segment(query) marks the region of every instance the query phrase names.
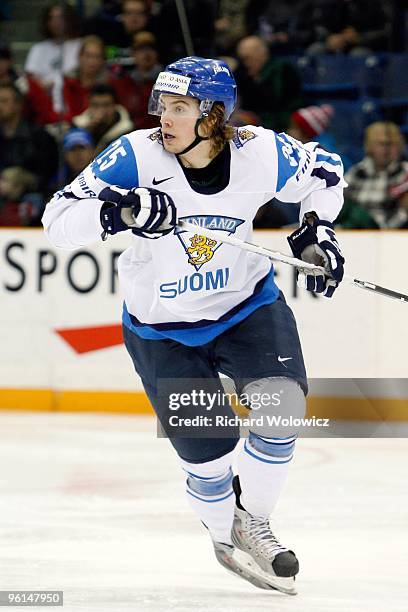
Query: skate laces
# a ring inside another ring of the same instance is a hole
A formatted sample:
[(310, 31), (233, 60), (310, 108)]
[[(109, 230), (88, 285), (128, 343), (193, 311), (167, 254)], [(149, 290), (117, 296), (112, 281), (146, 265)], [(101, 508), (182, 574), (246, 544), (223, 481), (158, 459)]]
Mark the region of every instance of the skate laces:
[(247, 513), (247, 517), (249, 523), (247, 532), (253, 543), (268, 559), (277, 555), (275, 554), (288, 550), (282, 546), (272, 531), (270, 527), (268, 518), (255, 517)]

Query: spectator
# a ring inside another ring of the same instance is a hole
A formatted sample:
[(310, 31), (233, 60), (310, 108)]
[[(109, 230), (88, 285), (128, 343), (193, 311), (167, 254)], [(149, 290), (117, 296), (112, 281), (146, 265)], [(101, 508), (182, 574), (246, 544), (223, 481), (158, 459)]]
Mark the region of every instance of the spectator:
[(390, 188), (390, 197), (398, 202), (398, 210), (400, 211), (401, 221), (400, 228), (408, 229), (408, 172), (402, 179), (399, 183)]
[(52, 107), (52, 102), (50, 97), (47, 92), (36, 79), (26, 75), (19, 75), (13, 65), (10, 48), (6, 45), (0, 43), (0, 84), (14, 84), (25, 98), (24, 115), (28, 120), (41, 125), (55, 122), (59, 119)]
[[(405, 215), (401, 213), (398, 199), (392, 195), (392, 187), (401, 183), (408, 171), (408, 162), (402, 159), (404, 148), (404, 139), (397, 125), (390, 122), (375, 122), (366, 129), (365, 138), (365, 151), (366, 155), (362, 161), (351, 167), (345, 176), (348, 186), (345, 195), (346, 200), (358, 205), (366, 211), (380, 228), (398, 228), (405, 220)], [(340, 222), (347, 222), (347, 218), (341, 218)]]
[(152, 84), (154, 83), (159, 73), (163, 68), (158, 59), (158, 52), (156, 44), (156, 40), (153, 34), (146, 31), (135, 33), (132, 40), (132, 50), (133, 68), (130, 74), (133, 80), (140, 83), (148, 82)]
[(89, 18), (85, 20), (83, 28), (84, 35), (96, 35), (102, 40), (107, 48), (107, 55), (109, 59), (115, 57), (117, 47), (121, 47), (123, 42), (123, 27), (119, 17), (122, 9), (122, 0), (102, 0), (100, 8)]
[(345, 229), (379, 229), (379, 226), (369, 212), (361, 206), (354, 202), (348, 199), (345, 199), (342, 209), (338, 217), (335, 221), (335, 224)]
[(0, 176), (0, 227), (14, 227), (34, 225), (39, 225), (44, 207), (44, 201), (41, 195), (35, 192), (38, 185), (35, 175), (20, 167), (10, 167), (1, 171)]
[(296, 139), (304, 143), (312, 141), (320, 143), (323, 148), (334, 153), (341, 154), (344, 169), (348, 170), (352, 164), (350, 159), (338, 150), (335, 139), (330, 133), (329, 128), (335, 111), (331, 105), (325, 104), (320, 106), (311, 106), (299, 109), (291, 114), (289, 126), (287, 133)]
[(63, 75), (77, 69), (80, 44), (78, 37), (78, 25), (76, 13), (69, 4), (58, 2), (54, 2), (45, 8), (42, 18), (42, 33), (44, 40), (33, 45), (30, 50), (26, 59), (25, 70), (28, 74), (34, 76), (48, 89), (52, 92), (54, 108), (58, 112), (62, 111), (62, 83)]
[(56, 173), (58, 165), (58, 150), (55, 140), (41, 127), (33, 124), (23, 118), (24, 99), (19, 90), (13, 84), (2, 84), (0, 88), (0, 170), (12, 166), (19, 166), (34, 173), (38, 177), (39, 187), (42, 192), (46, 189), (51, 178)]
[(115, 57), (121, 58), (125, 63), (131, 54), (131, 47), (134, 34), (144, 31), (150, 31), (153, 26), (149, 5), (147, 0), (123, 0), (122, 7), (122, 11), (119, 17), (121, 29), (121, 39), (116, 48)]
[(122, 106), (118, 104), (115, 92), (113, 88), (107, 85), (98, 85), (91, 90), (89, 101), (89, 106), (84, 112), (73, 119), (73, 124), (77, 127), (83, 128), (89, 131), (95, 143), (95, 154), (99, 153), (104, 149), (114, 140), (133, 129), (133, 124), (130, 119), (128, 111)]
[(316, 139), (316, 137), (321, 136), (328, 128), (334, 113), (333, 107), (329, 105), (324, 105), (320, 106), (311, 106), (299, 109), (292, 113), (287, 133), (304, 144)]
[(287, 126), (291, 112), (295, 110), (301, 106), (301, 86), (300, 79), (296, 70), (292, 65), (270, 57), (267, 44), (259, 36), (250, 36), (241, 40), (238, 45), (237, 52), (241, 63), (236, 74), (238, 89), (241, 93), (241, 107), (256, 113), (261, 119), (262, 125), (267, 128), (271, 128), (278, 132), (284, 130)]
[[(64, 104), (65, 108), (64, 119), (70, 121), (76, 116), (82, 113), (88, 108), (90, 92), (98, 84), (110, 85), (114, 90), (119, 103), (130, 112), (134, 95), (135, 84), (128, 75), (115, 75), (108, 70), (105, 58), (105, 47), (102, 40), (96, 36), (91, 35), (83, 39), (79, 56), (79, 67), (75, 74), (64, 78)], [(141, 96), (138, 90), (137, 94)], [(147, 107), (145, 105), (144, 113)]]
[(90, 90), (98, 84), (106, 84), (110, 78), (106, 66), (104, 43), (98, 36), (88, 36), (83, 39), (79, 53), (79, 62), (78, 69), (72, 74), (64, 78), (64, 91), (63, 89), (65, 113), (64, 111), (64, 118), (69, 121), (75, 116), (82, 113), (88, 106)]
[(299, 52), (296, 32), (296, 19), (300, 6), (304, 3), (303, 0), (249, 0), (245, 13), (245, 19), (247, 26), (247, 33), (250, 35), (259, 35), (269, 46), (269, 48), (273, 54), (287, 54)]
[(357, 1), (343, 0), (312, 0), (305, 3), (298, 13), (297, 34), (302, 40), (309, 54), (336, 53), (350, 53), (356, 55), (368, 54), (372, 51), (383, 51), (387, 49), (387, 42), (390, 29), (390, 19), (386, 9), (386, 3), (376, 0), (361, 0)]
[(216, 48), (219, 55), (229, 55), (234, 53), (238, 42), (242, 38), (247, 34), (247, 25), (245, 17), (245, 10), (248, 4), (249, 0), (220, 0), (218, 8), (217, 18), (214, 24), (215, 28), (215, 34)]
[(154, 27), (154, 20), (152, 19), (150, 7), (152, 3), (150, 0), (108, 0), (102, 2), (102, 6), (100, 10), (96, 15), (85, 22), (84, 30), (85, 34), (91, 34), (98, 35), (104, 42), (108, 51), (107, 55), (109, 60), (117, 58), (123, 58), (125, 62), (129, 54), (133, 36), (137, 33), (146, 30), (151, 31)]
[(148, 28), (150, 16), (150, 11), (147, 2), (144, 0), (123, 0), (122, 7), (122, 12), (120, 16), (124, 29), (124, 31), (127, 37), (127, 47), (130, 47), (133, 35), (139, 32), (147, 30)]
[(132, 51), (133, 63), (130, 70), (125, 77), (121, 77), (123, 81), (119, 87), (119, 81), (112, 80), (112, 85), (115, 86), (119, 101), (127, 108), (136, 129), (147, 129), (158, 125), (156, 117), (152, 116), (147, 113), (148, 102), (151, 90), (158, 74), (162, 70), (162, 66), (158, 62), (158, 53), (155, 38), (150, 32), (139, 32), (133, 36)]
[(95, 152), (94, 144), (91, 136), (89, 132), (83, 129), (77, 128), (72, 128), (65, 133), (63, 141), (63, 145), (64, 165), (59, 173), (55, 186), (55, 191), (62, 187), (72, 182), (86, 167), (93, 159)]

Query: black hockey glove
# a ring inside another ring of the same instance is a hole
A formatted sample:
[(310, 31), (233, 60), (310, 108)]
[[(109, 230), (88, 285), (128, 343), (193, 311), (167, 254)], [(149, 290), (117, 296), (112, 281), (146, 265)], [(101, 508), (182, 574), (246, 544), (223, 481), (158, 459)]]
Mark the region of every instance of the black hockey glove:
[(171, 197), (165, 193), (151, 188), (136, 188), (129, 190), (122, 189), (118, 187), (107, 187), (100, 192), (99, 199), (104, 201), (101, 211), (100, 219), (104, 231), (101, 238), (106, 239), (106, 234), (113, 234), (130, 229), (135, 234), (142, 237), (153, 239), (161, 237), (171, 232), (176, 224), (176, 207)]
[(333, 224), (327, 221), (320, 220), (315, 213), (307, 213), (301, 226), (287, 238), (294, 256), (308, 262), (325, 268), (327, 275), (318, 271), (304, 270), (298, 269), (298, 285), (310, 291), (321, 293), (326, 297), (331, 297), (338, 285), (342, 281), (344, 273), (344, 260), (335, 235)]

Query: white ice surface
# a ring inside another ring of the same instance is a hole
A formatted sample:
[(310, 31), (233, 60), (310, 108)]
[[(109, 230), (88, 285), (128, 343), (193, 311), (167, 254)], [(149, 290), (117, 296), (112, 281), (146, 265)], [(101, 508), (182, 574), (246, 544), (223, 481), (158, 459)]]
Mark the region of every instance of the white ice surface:
[(141, 417), (15, 413), (0, 412), (0, 590), (56, 589), (64, 591), (64, 607), (46, 609), (99, 612), (139, 611), (144, 612), (243, 612), (267, 610), (279, 612), (408, 612), (408, 498), (407, 475), (408, 439), (311, 439), (299, 441), (289, 480), (276, 513), (277, 532), (283, 542), (295, 550), (301, 562), (297, 597), (262, 591), (226, 572), (215, 560), (207, 533), (191, 512), (184, 497), (184, 485), (175, 454), (167, 440), (157, 440), (153, 419)]

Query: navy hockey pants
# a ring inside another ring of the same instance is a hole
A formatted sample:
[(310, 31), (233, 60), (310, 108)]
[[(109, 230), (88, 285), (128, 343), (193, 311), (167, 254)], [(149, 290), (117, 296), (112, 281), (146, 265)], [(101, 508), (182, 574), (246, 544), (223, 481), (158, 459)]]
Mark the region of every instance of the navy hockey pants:
[[(163, 428), (180, 457), (191, 463), (200, 463), (213, 460), (233, 450), (239, 439), (239, 429), (237, 425), (222, 429), (222, 436), (219, 435), (220, 428), (205, 427), (205, 437), (197, 433), (192, 436), (178, 435), (168, 426), (170, 417), (176, 413), (169, 408), (169, 392), (174, 391), (191, 394), (192, 389), (197, 389), (197, 384), (208, 393), (223, 394), (224, 390), (219, 375), (219, 371), (232, 379), (239, 394), (248, 381), (269, 377), (285, 377), (295, 379), (306, 393), (307, 389), (306, 375), (300, 343), (294, 316), (281, 293), (278, 299), (272, 304), (261, 307), (241, 322), (208, 343), (197, 347), (190, 347), (169, 339), (159, 340), (142, 339), (126, 327), (123, 328), (125, 344)], [(211, 414), (200, 406), (181, 407), (177, 412), (178, 416), (201, 417), (217, 414), (233, 417), (234, 413), (228, 403), (220, 402), (212, 408)], [(291, 358), (282, 362), (283, 357)]]

